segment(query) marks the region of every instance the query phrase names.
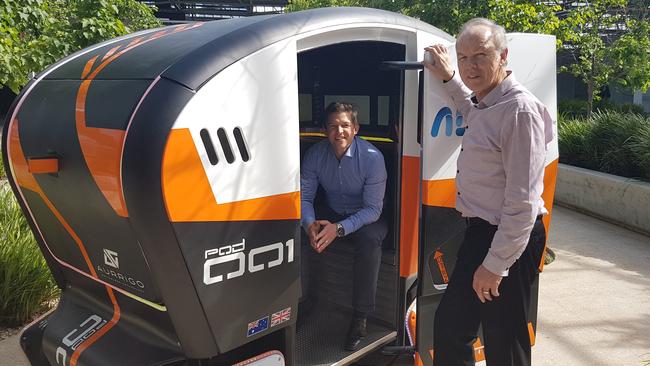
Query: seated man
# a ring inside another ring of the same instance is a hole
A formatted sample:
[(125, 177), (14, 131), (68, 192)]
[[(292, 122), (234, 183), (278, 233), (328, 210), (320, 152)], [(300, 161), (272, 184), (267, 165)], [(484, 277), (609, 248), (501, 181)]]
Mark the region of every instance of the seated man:
[[(357, 350), (361, 340), (366, 336), (366, 320), (369, 313), (374, 310), (376, 289), (381, 258), (381, 244), (387, 233), (387, 224), (379, 219), (382, 211), (387, 175), (382, 153), (369, 142), (356, 137), (359, 127), (357, 110), (350, 104), (334, 102), (330, 104), (325, 110), (328, 141), (323, 141), (311, 147), (306, 153), (302, 163), (301, 180), (301, 197), (302, 225), (315, 252), (322, 253), (336, 238), (349, 237), (348, 244), (354, 246), (353, 318), (345, 343), (345, 350)], [(317, 207), (315, 214), (314, 201), (319, 183), (325, 191), (327, 205)]]

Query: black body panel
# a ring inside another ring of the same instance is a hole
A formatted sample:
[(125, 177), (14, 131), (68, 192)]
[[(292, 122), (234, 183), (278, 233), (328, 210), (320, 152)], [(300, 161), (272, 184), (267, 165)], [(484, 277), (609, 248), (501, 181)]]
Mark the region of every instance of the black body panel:
[[(421, 209), (422, 221), (420, 240), (418, 279), (418, 288), (416, 349), (425, 365), (430, 365), (433, 361), (431, 357), (430, 350), (434, 348), (433, 339), (433, 328), (435, 313), (444, 292), (445, 285), (452, 273), (458, 251), (464, 237), (465, 221), (454, 208), (436, 207), (423, 205)], [(436, 252), (442, 253), (442, 257), (436, 258)], [(442, 267), (438, 262), (442, 260)]]
[(206, 358), (214, 356), (219, 353), (205, 313), (200, 303), (173, 229), (167, 215), (162, 194), (161, 177), (162, 156), (169, 131), (181, 110), (193, 95), (191, 91), (166, 79), (161, 79), (152, 89), (141, 105), (126, 138), (123, 159), (123, 188), (132, 227), (137, 236), (148, 261), (154, 279), (158, 284), (173, 323), (184, 351), (191, 358)]
[[(298, 220), (262, 221), (174, 223), (175, 231), (203, 308), (211, 310), (206, 316), (221, 351), (225, 352), (276, 330), (295, 323), (300, 285), (299, 273), (300, 229)], [(249, 334), (247, 325), (265, 317), (269, 323), (261, 325), (259, 331)], [(274, 324), (272, 315), (289, 308), (288, 314)]]
[(94, 80), (89, 89), (86, 101), (86, 126), (93, 127), (126, 130), (131, 116), (137, 104), (146, 90), (151, 84), (151, 80)]
[[(43, 335), (43, 351), (51, 365), (67, 365), (83, 340), (87, 339), (92, 352), (80, 352), (77, 365), (138, 365), (169, 364), (185, 358), (171, 327), (167, 313), (158, 311), (149, 307), (144, 307), (131, 299), (114, 291), (116, 306), (111, 303), (106, 287), (92, 284), (83, 288), (70, 287), (64, 292), (56, 310), (49, 317)], [(98, 333), (105, 327), (104, 334), (94, 340), (89, 338)]]
[[(26, 157), (59, 157), (59, 172), (55, 174), (36, 174), (35, 178), (46, 197), (78, 237), (87, 252), (93, 268), (101, 279), (147, 300), (160, 303), (161, 297), (148, 272), (148, 267), (138, 243), (131, 230), (127, 219), (117, 216), (98, 187), (87, 166), (80, 146), (75, 123), (76, 97), (81, 81), (43, 81), (37, 84), (23, 104), (17, 115), (18, 121), (28, 121), (32, 123), (18, 123), (22, 149)], [(79, 246), (39, 196), (24, 190), (27, 201), (50, 249), (55, 256), (88, 275), (93, 274), (81, 254)], [(129, 253), (128, 260), (123, 257), (117, 268), (107, 266), (104, 249), (119, 253)], [(131, 104), (137, 103), (139, 96), (131, 94)]]

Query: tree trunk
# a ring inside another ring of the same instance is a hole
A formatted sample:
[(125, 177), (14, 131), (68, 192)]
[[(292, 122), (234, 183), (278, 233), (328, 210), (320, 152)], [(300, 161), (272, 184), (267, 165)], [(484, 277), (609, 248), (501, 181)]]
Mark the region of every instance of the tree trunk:
[(593, 111), (594, 91), (594, 84), (595, 62), (596, 64), (595, 57), (595, 52), (592, 52), (591, 57), (591, 69), (589, 75), (589, 79), (587, 85), (588, 110), (588, 116), (591, 116)]
[(587, 116), (591, 116), (593, 109), (594, 91), (594, 87), (593, 76), (590, 76), (590, 77), (587, 84), (587, 93), (588, 107)]

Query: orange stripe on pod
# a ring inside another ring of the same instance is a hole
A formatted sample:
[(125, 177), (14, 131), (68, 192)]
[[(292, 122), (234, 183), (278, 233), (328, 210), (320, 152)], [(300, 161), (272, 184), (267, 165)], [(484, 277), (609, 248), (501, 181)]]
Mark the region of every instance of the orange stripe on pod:
[(456, 194), (455, 179), (445, 179), (441, 180), (428, 180), (422, 182), (423, 189), (422, 198), (423, 204), (429, 206), (455, 208)]
[(75, 232), (44, 193), (33, 176), (29, 171), (28, 167), (28, 163), (21, 146), (18, 127), (18, 121), (16, 118), (11, 126), (9, 139), (10, 141), (10, 150), (11, 162), (17, 184), (38, 194), (47, 206), (70, 235), (77, 245), (92, 276), (98, 278), (94, 267), (82, 242)]
[(294, 192), (228, 203), (220, 204), (216, 201), (189, 129), (175, 129), (170, 131), (163, 158), (162, 173), (162, 184), (165, 203), (170, 221), (175, 222), (220, 221), (277, 220), (300, 219), (300, 192)]
[(407, 324), (409, 328), (409, 331), (413, 340), (412, 340), (415, 345), (417, 332), (417, 314), (414, 310), (409, 313), (408, 323)]
[[(553, 205), (558, 169), (558, 159), (556, 159), (547, 166), (546, 165), (544, 176), (544, 190), (542, 194), (542, 198), (544, 201), (545, 207), (548, 212), (548, 214), (543, 217), (543, 222), (545, 227), (547, 240), (548, 243), (548, 235), (549, 231)], [(539, 266), (539, 272), (543, 271), (546, 247), (541, 259)]]
[[(103, 61), (112, 56), (115, 52), (116, 51), (122, 46), (119, 45), (117, 46), (116, 46), (111, 49), (103, 56), (101, 61)], [(84, 77), (82, 74), (82, 78)]]
[(419, 354), (419, 353), (416, 352), (415, 357), (414, 365), (417, 366), (423, 366), (423, 362)]
[(28, 165), (28, 169), (31, 174), (35, 174), (54, 173), (58, 172), (59, 170), (58, 158), (29, 158), (27, 161)]
[(10, 126), (8, 140), (9, 140), (9, 144), (8, 148), (13, 175), (16, 183), (22, 187), (40, 194), (40, 188), (34, 177), (30, 172), (28, 162), (24, 155), (20, 142), (18, 125), (19, 125), (18, 119), (14, 119)]
[[(415, 355), (415, 360), (414, 365), (419, 366), (424, 366), (424, 364), (418, 352), (416, 352)], [(429, 353), (432, 360), (434, 359), (434, 350), (430, 348)]]
[(477, 362), (485, 360), (484, 346), (482, 344), (480, 338), (477, 338), (477, 339), (473, 345), (474, 354), (475, 360), (475, 362)]
[[(28, 169), (29, 164), (24, 154), (20, 141), (18, 119), (15, 119), (10, 127), (9, 134), (9, 153), (16, 183), (23, 188), (31, 190), (39, 195), (39, 196), (76, 243), (93, 278), (98, 279), (97, 274), (86, 250), (85, 246), (80, 238), (44, 193), (33, 176)], [(76, 349), (71, 358), (70, 365), (75, 366), (78, 358), (80, 354), (100, 337), (111, 329), (120, 320), (121, 312), (113, 291), (110, 287), (105, 286), (110, 300), (113, 305), (113, 316), (106, 326), (102, 327), (99, 331), (85, 341)]]
[(122, 192), (120, 177), (120, 167), (122, 147), (126, 132), (122, 130), (99, 128), (92, 128), (86, 127), (85, 105), (88, 91), (92, 78), (83, 81), (77, 94), (75, 115), (77, 131), (81, 148), (87, 165), (98, 187), (115, 212), (122, 217), (128, 217), (126, 206)]
[(126, 48), (139, 44), (143, 39), (143, 37), (138, 37), (130, 42), (126, 47)]
[(529, 335), (531, 346), (534, 346), (536, 341), (535, 332), (533, 325), (530, 321), (528, 324)]
[(419, 222), (418, 217), (419, 213), (420, 167), (420, 157), (404, 156), (402, 158), (401, 210), (400, 215), (400, 277), (407, 277), (416, 273), (418, 269), (418, 258), (419, 250), (418, 246), (419, 234)]
[(83, 79), (89, 74), (92, 69), (92, 67), (98, 56), (95, 56), (86, 62), (86, 63), (82, 72), (81, 77)]
[[(85, 113), (88, 90), (93, 79), (108, 65), (127, 52), (142, 45), (165, 36), (201, 26), (202, 22), (185, 27), (176, 27), (169, 31), (160, 31), (148, 38), (140, 37), (133, 40), (122, 50), (113, 55), (117, 48), (112, 49), (103, 57), (100, 65), (88, 75), (87, 79), (83, 81), (77, 93), (75, 117), (78, 136), (83, 155), (90, 172), (98, 187), (117, 215), (124, 217), (129, 217), (124, 199), (120, 171), (121, 156), (125, 137), (125, 131), (113, 129), (87, 127)], [(82, 73), (82, 78), (85, 78), (89, 70), (91, 70), (97, 56), (88, 61)]]
[(106, 286), (107, 293), (113, 305), (113, 314), (112, 318), (108, 321), (106, 325), (101, 328), (95, 333), (78, 346), (79, 347), (75, 350), (70, 359), (70, 366), (76, 366), (79, 358), (84, 351), (91, 346), (100, 338), (105, 334), (117, 324), (121, 316), (121, 310), (118, 304), (112, 289)]

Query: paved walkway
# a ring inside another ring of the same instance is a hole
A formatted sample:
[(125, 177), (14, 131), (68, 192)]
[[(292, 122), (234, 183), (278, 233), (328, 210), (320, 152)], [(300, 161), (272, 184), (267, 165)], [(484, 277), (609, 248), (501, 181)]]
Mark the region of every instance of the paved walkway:
[(650, 360), (650, 238), (581, 214), (556, 206), (553, 213), (549, 243), (557, 255), (556, 261), (547, 267), (541, 275), (537, 343), (533, 351), (533, 366), (555, 366), (560, 365), (583, 366), (644, 366), (643, 360)]
[[(540, 291), (537, 343), (533, 350), (533, 366), (644, 366), (643, 360), (650, 360), (650, 238), (561, 207), (554, 208), (549, 244), (557, 254), (557, 260), (547, 267), (542, 275)], [(0, 366), (20, 366), (27, 365), (18, 346), (18, 336), (0, 341)], [(400, 365), (409, 363), (399, 361)]]

